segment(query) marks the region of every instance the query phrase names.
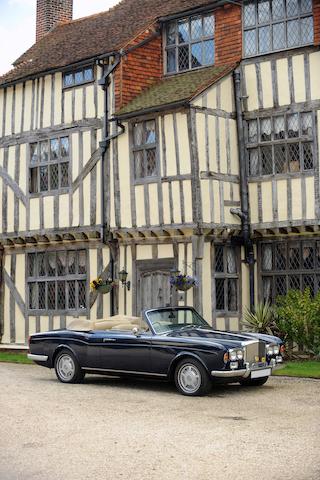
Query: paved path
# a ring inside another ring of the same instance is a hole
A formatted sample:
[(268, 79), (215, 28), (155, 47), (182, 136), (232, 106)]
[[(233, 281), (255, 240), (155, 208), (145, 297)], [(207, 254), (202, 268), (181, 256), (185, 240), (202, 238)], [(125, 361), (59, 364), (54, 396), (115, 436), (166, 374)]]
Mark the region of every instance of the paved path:
[(81, 385), (64, 385), (56, 381), (54, 372), (37, 366), (0, 364), (0, 480), (111, 480), (118, 479), (139, 480), (270, 480), (278, 478), (288, 480), (320, 480), (320, 381), (292, 379), (271, 378), (265, 386), (255, 389), (245, 389), (236, 385), (216, 388), (210, 396), (201, 398), (188, 398), (177, 394), (173, 386), (168, 384), (91, 376)]

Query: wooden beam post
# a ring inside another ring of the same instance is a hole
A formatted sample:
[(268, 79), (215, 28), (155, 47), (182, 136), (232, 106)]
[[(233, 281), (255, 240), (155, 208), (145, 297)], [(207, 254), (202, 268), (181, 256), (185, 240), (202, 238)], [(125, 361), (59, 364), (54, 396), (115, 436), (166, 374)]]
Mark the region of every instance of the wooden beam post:
[(4, 277), (3, 273), (4, 265), (4, 249), (2, 245), (0, 245), (0, 342), (1, 342), (4, 331)]

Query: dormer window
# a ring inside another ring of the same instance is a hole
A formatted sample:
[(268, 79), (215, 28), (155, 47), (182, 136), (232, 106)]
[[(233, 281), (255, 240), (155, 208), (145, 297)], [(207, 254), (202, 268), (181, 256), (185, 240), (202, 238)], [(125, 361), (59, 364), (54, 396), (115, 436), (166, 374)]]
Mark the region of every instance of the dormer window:
[(214, 64), (215, 49), (214, 40), (214, 14), (207, 14), (173, 20), (167, 24), (165, 37), (166, 43), (166, 73), (170, 74), (177, 73), (202, 67)]
[(66, 88), (72, 87), (88, 83), (94, 81), (94, 71), (92, 66), (86, 66), (86, 67), (75, 70), (76, 71), (68, 72), (64, 73), (63, 80), (63, 87)]
[(312, 10), (312, 0), (251, 0), (244, 3), (243, 19), (244, 37), (244, 55), (248, 57), (280, 50), (299, 47), (313, 43), (314, 34)]

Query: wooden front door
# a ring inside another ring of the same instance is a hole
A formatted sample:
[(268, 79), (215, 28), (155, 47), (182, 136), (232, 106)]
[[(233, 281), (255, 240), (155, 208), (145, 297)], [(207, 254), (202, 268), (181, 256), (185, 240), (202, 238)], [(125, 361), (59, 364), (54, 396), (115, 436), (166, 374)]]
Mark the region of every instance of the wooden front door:
[(151, 308), (155, 308), (176, 305), (176, 290), (170, 287), (170, 271), (174, 266), (174, 262), (171, 260), (161, 260), (143, 261), (137, 262), (137, 310), (136, 314), (140, 315), (143, 310)]

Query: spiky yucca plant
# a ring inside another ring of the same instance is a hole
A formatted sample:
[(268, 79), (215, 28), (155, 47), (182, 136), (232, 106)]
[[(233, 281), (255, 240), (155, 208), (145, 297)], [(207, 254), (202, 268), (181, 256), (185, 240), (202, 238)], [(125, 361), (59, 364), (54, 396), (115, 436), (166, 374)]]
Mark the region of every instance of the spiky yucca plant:
[(254, 312), (251, 312), (247, 307), (244, 313), (243, 324), (244, 328), (252, 332), (262, 333), (273, 334), (273, 328), (275, 325), (275, 319), (276, 313), (273, 307), (267, 302), (265, 303), (258, 303), (255, 308)]

